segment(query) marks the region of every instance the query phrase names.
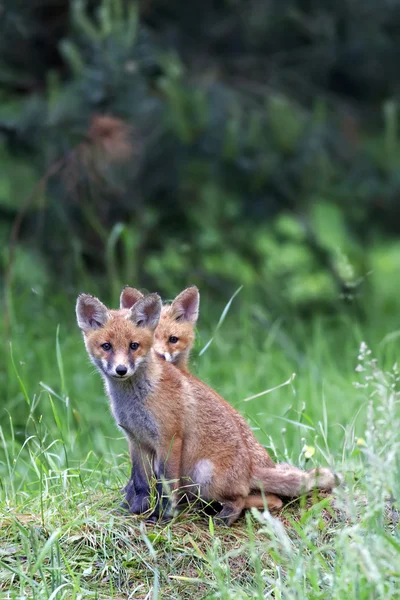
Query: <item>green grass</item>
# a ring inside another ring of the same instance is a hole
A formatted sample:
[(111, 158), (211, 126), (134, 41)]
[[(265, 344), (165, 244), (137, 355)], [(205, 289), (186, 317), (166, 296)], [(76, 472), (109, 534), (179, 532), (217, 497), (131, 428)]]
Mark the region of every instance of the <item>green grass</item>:
[[(166, 526), (151, 526), (138, 517), (123, 516), (117, 511), (121, 487), (126, 483), (129, 467), (126, 442), (113, 422), (99, 375), (89, 363), (73, 315), (74, 301), (20, 295), (14, 302), (11, 346), (5, 348), (0, 374), (1, 407), (0, 412), (0, 591), (3, 598), (192, 598), (358, 599), (399, 598), (400, 580), (400, 540), (397, 511), (400, 494), (400, 425), (398, 376), (394, 371), (397, 335), (388, 317), (358, 325), (350, 316), (316, 318), (307, 324), (268, 321), (264, 312), (250, 303), (234, 304), (205, 353), (198, 354), (215, 332), (218, 316), (208, 325), (202, 316), (192, 369), (246, 415), (257, 436), (276, 458), (309, 468), (316, 464), (329, 464), (344, 475), (345, 485), (330, 496), (291, 502), (277, 518), (253, 510), (230, 529), (220, 528), (192, 509)], [(360, 344), (365, 340), (378, 360), (376, 364), (366, 352), (358, 359)], [(309, 460), (303, 451), (305, 445), (316, 451)], [(252, 401), (245, 398), (270, 390)], [(206, 301), (202, 315), (209, 314)]]

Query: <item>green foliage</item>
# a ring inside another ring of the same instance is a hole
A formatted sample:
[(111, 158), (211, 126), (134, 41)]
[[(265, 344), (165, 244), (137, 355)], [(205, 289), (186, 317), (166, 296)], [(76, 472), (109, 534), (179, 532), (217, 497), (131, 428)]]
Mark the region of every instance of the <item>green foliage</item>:
[[(369, 275), (380, 240), (398, 235), (396, 199), (399, 191), (398, 105), (396, 98), (398, 70), (389, 68), (395, 54), (399, 13), (393, 4), (372, 2), (354, 32), (354, 7), (316, 3), (249, 2), (244, 10), (240, 3), (202, 4), (200, 13), (182, 11), (177, 3), (139, 3), (117, 0), (63, 2), (57, 28), (46, 8), (47, 0), (35, 0), (31, 8), (5, 1), (5, 19), (0, 22), (0, 77), (7, 78), (0, 115), (0, 152), (4, 168), (0, 176), (1, 242), (5, 243), (19, 208), (29, 199), (16, 240), (42, 254), (49, 267), (72, 286), (95, 275), (96, 284), (106, 288), (110, 277), (115, 291), (122, 281), (171, 294), (189, 281), (211, 291), (245, 285), (255, 296), (277, 297), (279, 311), (332, 309), (343, 301), (370, 301), (371, 286), (360, 285)], [(31, 51), (31, 81), (15, 47), (31, 48), (28, 35), (22, 41), (22, 31), (31, 32), (43, 41), (42, 51)], [(371, 68), (371, 58), (386, 68)], [(351, 100), (351, 111), (343, 97)]]
[[(0, 329), (5, 344), (0, 369), (0, 589), (6, 598), (169, 598), (396, 599), (399, 594), (399, 376), (397, 362), (399, 301), (396, 285), (400, 256), (398, 205), (400, 182), (398, 47), (400, 12), (396, 2), (255, 1), (193, 2), (187, 7), (177, 1), (81, 0), (47, 0), (3, 0), (0, 7), (0, 262), (5, 304)], [(125, 283), (160, 292), (167, 299), (193, 282), (201, 287), (202, 309), (192, 369), (240, 410), (275, 458), (307, 468), (329, 463), (344, 475), (346, 486), (331, 497), (289, 504), (279, 519), (254, 511), (228, 532), (191, 510), (169, 525), (152, 527), (116, 511), (129, 468), (126, 443), (113, 423), (99, 376), (92, 371), (76, 326), (73, 307), (78, 290), (97, 294), (114, 306)]]
[[(121, 515), (117, 508), (129, 469), (126, 443), (113, 422), (99, 375), (92, 372), (69, 302), (55, 295), (45, 301), (37, 294), (14, 298), (15, 312), (12, 346), (5, 354), (5, 372), (0, 371), (0, 390), (7, 407), (0, 414), (0, 589), (8, 598), (108, 598), (144, 596), (159, 598), (262, 598), (268, 595), (289, 599), (397, 598), (399, 581), (398, 497), (399, 493), (399, 372), (393, 365), (398, 340), (386, 316), (376, 324), (360, 327), (348, 318), (315, 318), (309, 323), (267, 323), (267, 315), (250, 303), (238, 310), (239, 292), (211, 329), (201, 317), (198, 348), (203, 348), (212, 335), (214, 342), (195, 355), (197, 373), (230, 400), (247, 418), (257, 436), (278, 459), (308, 468), (329, 463), (344, 476), (346, 485), (331, 496), (289, 503), (278, 518), (254, 510), (227, 531), (191, 508), (168, 525), (151, 526), (138, 517)], [(378, 352), (378, 362), (362, 339), (366, 338)], [(204, 297), (202, 315), (208, 315), (210, 306)]]

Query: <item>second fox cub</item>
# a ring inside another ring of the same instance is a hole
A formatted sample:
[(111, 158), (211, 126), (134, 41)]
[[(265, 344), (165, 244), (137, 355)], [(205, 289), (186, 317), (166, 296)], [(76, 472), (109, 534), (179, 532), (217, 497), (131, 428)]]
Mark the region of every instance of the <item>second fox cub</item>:
[[(154, 336), (153, 348), (157, 354), (168, 362), (172, 363), (183, 371), (188, 372), (188, 361), (195, 337), (195, 333), (194, 329), (198, 318), (199, 310), (199, 293), (197, 287), (193, 286), (186, 289), (178, 295), (172, 303), (163, 305), (161, 312), (159, 323), (156, 329)], [(145, 296), (139, 290), (126, 286), (122, 291), (120, 299), (120, 309), (132, 308), (134, 304)]]
[[(158, 501), (151, 518), (159, 518), (162, 507), (167, 517), (171, 512), (171, 500), (162, 496), (162, 480), (167, 480), (173, 492), (191, 485), (200, 490), (202, 499), (219, 501), (223, 507), (219, 517), (229, 524), (236, 520), (245, 506), (261, 506), (261, 493), (253, 495), (250, 503), (246, 504), (250, 493), (259, 490), (285, 496), (296, 496), (317, 486), (324, 489), (331, 489), (336, 483), (335, 476), (327, 469), (307, 472), (276, 469), (267, 453), (253, 457), (252, 444), (258, 444), (246, 422), (231, 406), (206, 385), (189, 374), (185, 374), (156, 355), (152, 350), (154, 332), (159, 322), (162, 305), (158, 295), (152, 294), (140, 299), (130, 308), (110, 310), (95, 297), (83, 293), (78, 297), (76, 309), (78, 324), (83, 333), (85, 344), (89, 355), (104, 379), (115, 419), (128, 438), (132, 461), (132, 475), (126, 490), (126, 500), (132, 513), (142, 513), (149, 509), (149, 482), (153, 474), (158, 481)], [(172, 493), (172, 504), (177, 500), (176, 493)]]

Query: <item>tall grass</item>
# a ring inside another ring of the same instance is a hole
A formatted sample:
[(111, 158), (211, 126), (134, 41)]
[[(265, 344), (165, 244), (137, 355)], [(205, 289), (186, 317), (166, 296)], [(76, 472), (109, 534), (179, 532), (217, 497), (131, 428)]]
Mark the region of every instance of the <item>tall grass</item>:
[[(347, 316), (327, 319), (317, 318), (307, 325), (267, 321), (265, 315), (249, 303), (242, 302), (240, 311), (235, 299), (216, 332), (217, 315), (213, 323), (201, 319), (192, 369), (246, 415), (257, 436), (277, 458), (310, 468), (315, 464), (330, 464), (344, 476), (344, 485), (331, 497), (316, 497), (290, 503), (278, 518), (254, 510), (230, 529), (220, 528), (192, 510), (164, 526), (149, 526), (139, 518), (122, 516), (117, 509), (129, 468), (126, 443), (114, 425), (99, 376), (90, 365), (74, 321), (72, 302), (15, 299), (12, 344), (6, 351), (0, 384), (3, 401), (0, 414), (0, 586), (4, 598), (223, 598), (328, 599), (398, 598), (400, 579), (400, 539), (398, 531), (398, 502), (400, 495), (400, 461), (399, 371), (395, 364), (396, 338), (384, 324), (358, 325)], [(213, 336), (213, 343), (200, 353)]]

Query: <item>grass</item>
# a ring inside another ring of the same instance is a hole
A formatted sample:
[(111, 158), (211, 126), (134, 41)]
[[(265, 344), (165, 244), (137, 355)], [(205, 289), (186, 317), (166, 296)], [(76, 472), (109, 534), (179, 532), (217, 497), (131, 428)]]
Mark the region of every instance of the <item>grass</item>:
[[(278, 517), (255, 511), (248, 513), (230, 529), (220, 528), (209, 518), (190, 510), (167, 525), (151, 526), (138, 517), (124, 517), (117, 511), (121, 488), (126, 482), (129, 469), (126, 442), (114, 425), (99, 376), (88, 362), (80, 335), (73, 320), (73, 304), (54, 296), (50, 303), (34, 295), (20, 298), (13, 302), (12, 345), (6, 349), (0, 380), (3, 401), (0, 411), (0, 597), (61, 599), (90, 598), (204, 598), (345, 599), (397, 598), (400, 584), (400, 540), (397, 509), (400, 490), (398, 379), (395, 363), (397, 334), (388, 319), (359, 325), (346, 315), (330, 318), (316, 318), (306, 325), (267, 321), (265, 314), (250, 303), (232, 307), (218, 331), (201, 321), (193, 368), (200, 376), (247, 416), (258, 437), (276, 458), (307, 467), (327, 463), (343, 474), (346, 484), (332, 496), (312, 497), (289, 503)], [(199, 354), (213, 334), (215, 338), (203, 354)]]

